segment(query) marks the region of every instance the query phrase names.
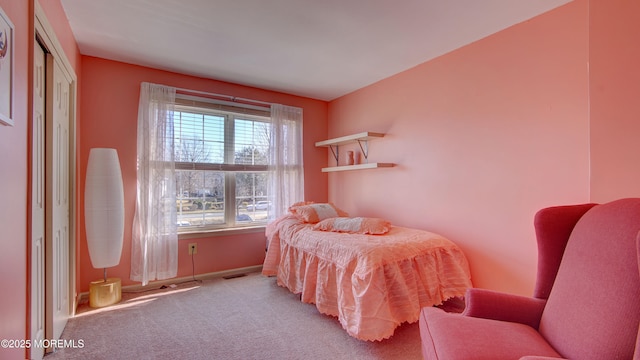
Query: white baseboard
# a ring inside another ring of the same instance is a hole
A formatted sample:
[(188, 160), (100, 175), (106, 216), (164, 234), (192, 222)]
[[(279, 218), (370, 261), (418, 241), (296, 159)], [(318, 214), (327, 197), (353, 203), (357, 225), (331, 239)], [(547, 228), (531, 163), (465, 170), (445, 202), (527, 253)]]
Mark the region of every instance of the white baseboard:
[[(122, 286), (122, 292), (138, 292), (146, 290), (150, 290), (173, 284), (177, 284), (194, 280), (207, 280), (219, 278), (253, 272), (258, 272), (262, 270), (262, 265), (256, 265), (254, 266), (232, 269), (216, 272), (200, 274), (194, 276), (180, 277), (162, 280), (153, 281), (145, 286), (139, 284)], [(77, 298), (76, 307), (85, 300), (88, 302), (89, 292), (81, 292)]]

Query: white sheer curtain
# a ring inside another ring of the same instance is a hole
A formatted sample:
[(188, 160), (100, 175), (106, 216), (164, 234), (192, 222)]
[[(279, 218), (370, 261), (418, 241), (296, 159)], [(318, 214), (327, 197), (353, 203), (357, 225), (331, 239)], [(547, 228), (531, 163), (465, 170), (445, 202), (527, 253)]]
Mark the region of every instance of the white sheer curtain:
[(141, 88), (138, 114), (137, 153), (138, 157), (136, 210), (133, 225), (131, 269), (130, 278), (145, 285), (151, 280), (165, 279), (177, 276), (177, 218), (175, 202), (175, 178), (173, 117), (176, 89), (171, 87), (147, 83), (142, 83)]
[(271, 104), (271, 118), (272, 124), (270, 140), (269, 177), (269, 197), (272, 205), (269, 214), (269, 219), (272, 220), (284, 214), (290, 205), (296, 202), (304, 200), (303, 143), (302, 129), (303, 121), (302, 109), (278, 104)]

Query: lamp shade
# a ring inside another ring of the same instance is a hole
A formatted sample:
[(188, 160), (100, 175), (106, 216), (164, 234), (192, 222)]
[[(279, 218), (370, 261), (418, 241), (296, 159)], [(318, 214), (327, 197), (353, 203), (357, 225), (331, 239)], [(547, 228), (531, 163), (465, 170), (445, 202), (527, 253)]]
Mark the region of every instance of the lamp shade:
[(115, 266), (119, 263), (122, 250), (124, 230), (124, 202), (123, 183), (118, 155), (116, 149), (94, 148), (90, 151), (86, 175), (84, 200), (85, 216), (85, 221), (88, 249), (93, 268), (105, 268)]

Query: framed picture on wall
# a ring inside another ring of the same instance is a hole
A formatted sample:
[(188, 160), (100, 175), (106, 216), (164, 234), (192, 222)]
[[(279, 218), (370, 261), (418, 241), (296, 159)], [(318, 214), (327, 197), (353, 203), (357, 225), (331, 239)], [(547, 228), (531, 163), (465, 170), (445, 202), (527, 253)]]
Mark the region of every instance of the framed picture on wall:
[(13, 126), (14, 123), (12, 118), (13, 114), (13, 83), (14, 61), (14, 26), (2, 8), (0, 8), (0, 124), (4, 125)]

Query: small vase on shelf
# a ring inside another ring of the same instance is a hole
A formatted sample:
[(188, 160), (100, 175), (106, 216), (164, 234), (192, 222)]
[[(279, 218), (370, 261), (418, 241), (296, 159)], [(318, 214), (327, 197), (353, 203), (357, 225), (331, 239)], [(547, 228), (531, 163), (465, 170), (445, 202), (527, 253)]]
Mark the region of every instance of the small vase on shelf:
[(347, 154), (346, 165), (354, 165), (354, 152), (352, 151), (347, 151)]
[(354, 160), (353, 164), (356, 165), (360, 164), (360, 153), (358, 152), (354, 152)]

